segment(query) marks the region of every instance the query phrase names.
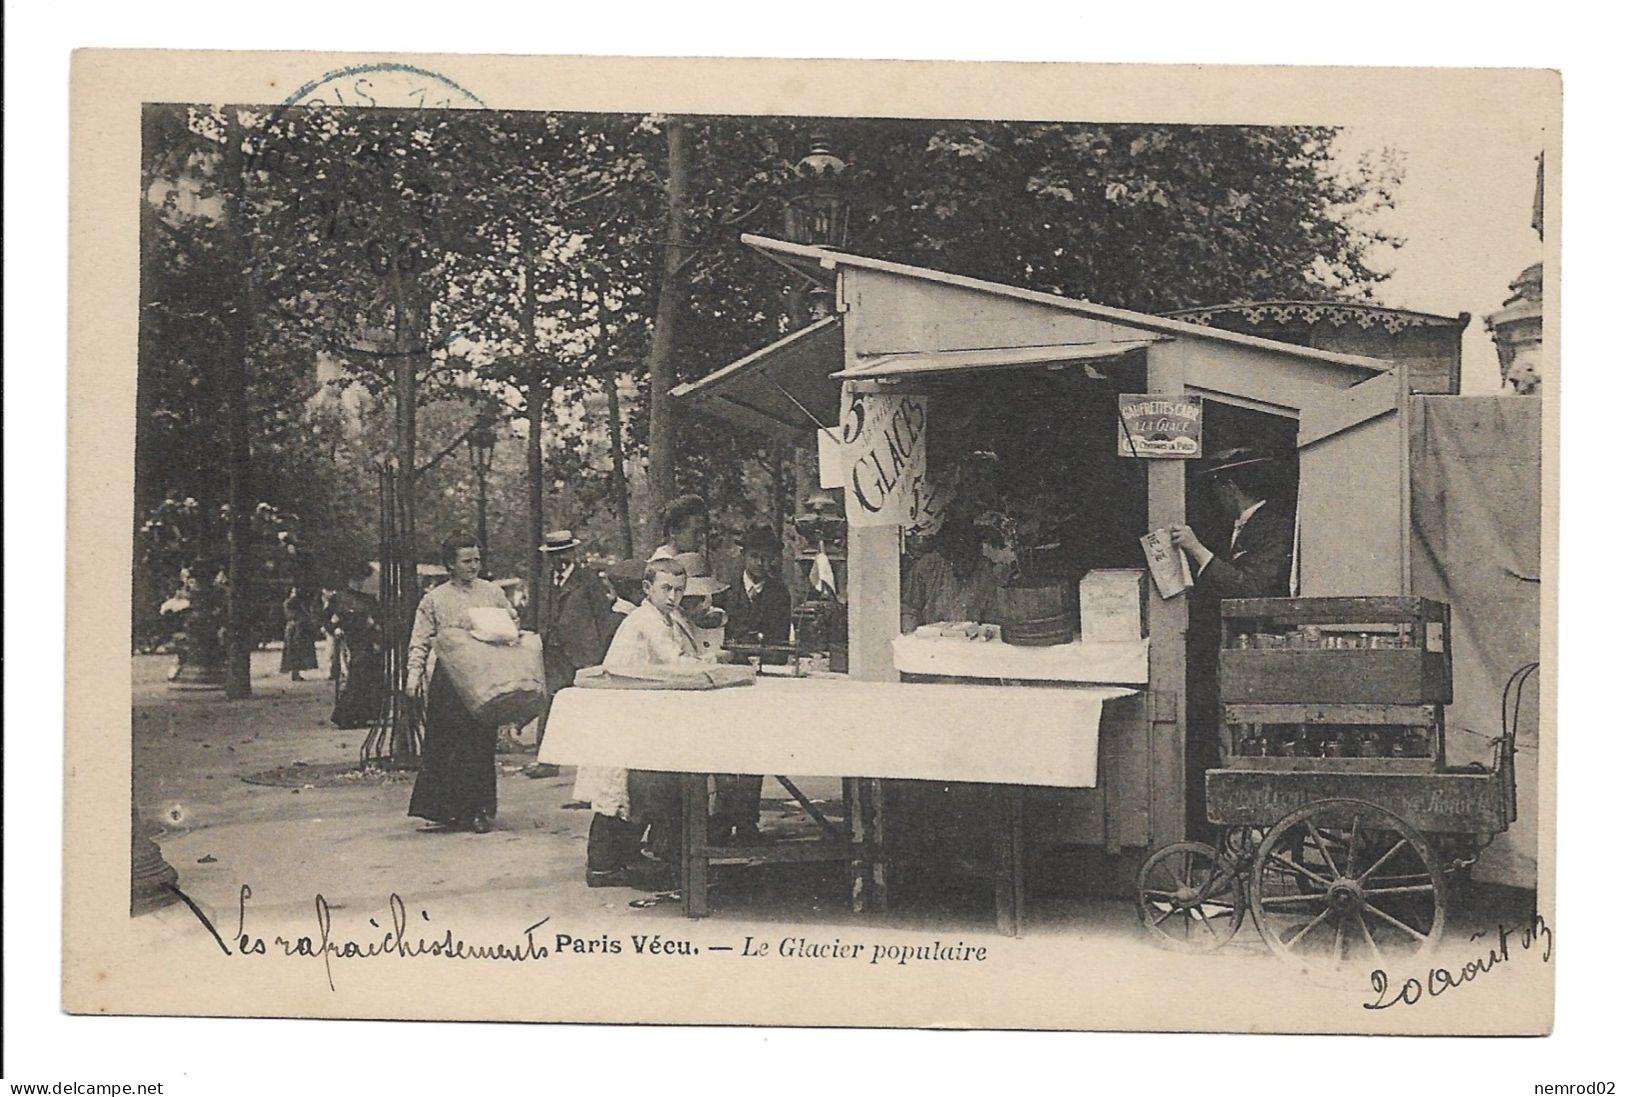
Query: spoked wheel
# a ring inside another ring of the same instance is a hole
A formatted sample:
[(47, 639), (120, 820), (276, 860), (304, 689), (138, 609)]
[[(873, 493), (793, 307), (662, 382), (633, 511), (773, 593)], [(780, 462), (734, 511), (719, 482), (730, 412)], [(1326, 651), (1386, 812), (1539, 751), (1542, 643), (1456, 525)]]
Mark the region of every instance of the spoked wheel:
[(1435, 850), (1419, 832), (1393, 813), (1368, 801), (1321, 800), (1282, 818), (1261, 841), (1250, 882), (1250, 906), (1259, 931), (1271, 951), (1319, 980), (1341, 983), (1367, 977), (1372, 968), (1403, 965), (1430, 952), (1442, 937), (1446, 918), (1445, 875)]
[(1179, 951), (1201, 953), (1219, 949), (1234, 936), (1245, 916), (1242, 879), (1234, 866), (1209, 845), (1193, 842), (1180, 842), (1158, 849), (1143, 864), (1139, 877), (1136, 898), (1141, 921), (1159, 945)]
[(1225, 828), (1221, 836), (1221, 851), (1233, 864), (1244, 865), (1250, 864), (1268, 828), (1248, 825), (1239, 825)]

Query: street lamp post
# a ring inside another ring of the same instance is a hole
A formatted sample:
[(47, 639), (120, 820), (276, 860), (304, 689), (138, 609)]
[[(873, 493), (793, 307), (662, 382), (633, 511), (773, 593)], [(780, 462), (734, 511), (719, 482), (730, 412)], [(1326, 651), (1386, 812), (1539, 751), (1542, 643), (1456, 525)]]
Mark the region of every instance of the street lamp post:
[[(785, 206), (785, 236), (793, 243), (841, 250), (846, 244), (850, 205), (842, 178), (848, 164), (833, 152), (831, 136), (822, 128), (813, 128), (809, 135), (809, 152), (794, 165), (794, 178)], [(792, 288), (790, 298), (792, 326), (823, 320), (834, 313), (834, 292), (820, 281), (807, 288)], [(795, 499), (806, 498), (816, 490), (819, 482), (814, 456), (803, 446), (794, 451)], [(830, 604), (821, 604), (813, 597), (797, 611), (805, 611), (801, 620), (807, 626), (816, 618), (827, 639)], [(825, 530), (816, 516), (810, 528), (798, 517), (797, 526), (805, 537), (814, 528), (820, 551)], [(816, 595), (821, 577), (809, 564), (808, 585)], [(799, 554), (792, 552), (791, 559), (800, 563)]]
[[(849, 205), (840, 179), (847, 167), (846, 162), (832, 152), (829, 134), (815, 129), (809, 137), (810, 151), (794, 166), (795, 180), (792, 193), (785, 206), (785, 233), (790, 242), (839, 249), (845, 246), (849, 211)], [(808, 291), (807, 305), (811, 320), (823, 319), (833, 311), (832, 293), (821, 285)]]
[(488, 477), (492, 467), (496, 438), (496, 411), (491, 405), (483, 405), (477, 413), (475, 422), (468, 435), (469, 452), (477, 484), (476, 534), (484, 568), (489, 569), (487, 521), (487, 497)]

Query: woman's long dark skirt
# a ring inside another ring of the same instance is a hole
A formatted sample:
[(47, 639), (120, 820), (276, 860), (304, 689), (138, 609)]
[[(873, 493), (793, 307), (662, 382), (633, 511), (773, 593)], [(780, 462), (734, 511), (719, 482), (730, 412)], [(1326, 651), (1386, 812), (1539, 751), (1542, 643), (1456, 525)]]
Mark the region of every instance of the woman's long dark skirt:
[(479, 723), (471, 716), (446, 674), (435, 673), (429, 685), (421, 765), (407, 814), (441, 823), (469, 820), (477, 811), (493, 817), (496, 812), (495, 752), (498, 727)]
[[(336, 694), (336, 702), (329, 721), (340, 728), (354, 729), (367, 727), (382, 714), (386, 697), (382, 660), (379, 653), (369, 650), (349, 651)], [(335, 646), (343, 642), (337, 639)]]

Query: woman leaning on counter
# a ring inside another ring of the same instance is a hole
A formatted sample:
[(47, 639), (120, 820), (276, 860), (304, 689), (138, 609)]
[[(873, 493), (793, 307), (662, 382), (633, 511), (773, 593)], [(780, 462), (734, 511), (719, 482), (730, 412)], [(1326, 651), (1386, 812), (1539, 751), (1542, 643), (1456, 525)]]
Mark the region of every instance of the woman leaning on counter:
[[(421, 765), (409, 807), (409, 815), (430, 820), (434, 829), (471, 829), (479, 834), (490, 831), (496, 811), (495, 752), (498, 726), (479, 723), (469, 712), (446, 673), (435, 670), (427, 684), (427, 699)], [(469, 609), (487, 607), (504, 609), (517, 621), (517, 616), (501, 586), (479, 578), (481, 555), (477, 540), (466, 534), (456, 534), (443, 541), (440, 555), (452, 578), (425, 594), (417, 606), (408, 652), (406, 688), (410, 696), (422, 695), (429, 653), (437, 634), (444, 628), (472, 628)]]

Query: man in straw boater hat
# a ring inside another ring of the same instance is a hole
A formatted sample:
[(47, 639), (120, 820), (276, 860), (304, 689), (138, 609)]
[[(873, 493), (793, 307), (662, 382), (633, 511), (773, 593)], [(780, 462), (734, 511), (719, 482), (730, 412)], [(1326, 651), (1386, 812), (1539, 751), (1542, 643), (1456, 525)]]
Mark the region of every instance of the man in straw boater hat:
[(600, 664), (618, 623), (607, 587), (598, 572), (579, 563), (576, 551), (581, 543), (569, 529), (547, 532), (540, 548), (550, 565), (537, 617), (537, 629), (543, 643), (543, 666), (548, 699), (542, 713), (538, 739), (554, 694), (573, 684), (577, 670)]
[(1171, 529), (1172, 541), (1188, 555), (1198, 590), (1206, 590), (1218, 598), (1286, 596), (1289, 578), (1293, 543), (1293, 517), (1271, 504), (1280, 487), (1281, 463), (1277, 457), (1250, 447), (1237, 447), (1216, 453), (1196, 475), (1209, 486), (1222, 512), (1234, 523), (1224, 544), (1212, 548), (1204, 544), (1187, 524)]
[[(1278, 501), (1286, 478), (1282, 459), (1253, 447), (1236, 447), (1214, 454), (1195, 475), (1208, 486), (1221, 512), (1233, 522), (1227, 536), (1221, 535), (1213, 545), (1205, 544), (1187, 524), (1171, 528), (1172, 542), (1187, 554), (1195, 582), (1191, 597), (1187, 642), (1190, 749), (1186, 753), (1188, 788), (1201, 793), (1204, 771), (1219, 764), (1219, 725), (1218, 654), (1221, 637), (1219, 601), (1229, 598), (1284, 597), (1289, 595), (1294, 543), (1294, 516), (1290, 507)], [(1198, 834), (1206, 825), (1205, 815), (1193, 801), (1189, 823)]]

